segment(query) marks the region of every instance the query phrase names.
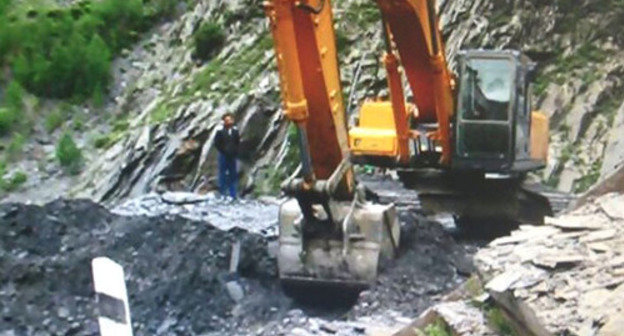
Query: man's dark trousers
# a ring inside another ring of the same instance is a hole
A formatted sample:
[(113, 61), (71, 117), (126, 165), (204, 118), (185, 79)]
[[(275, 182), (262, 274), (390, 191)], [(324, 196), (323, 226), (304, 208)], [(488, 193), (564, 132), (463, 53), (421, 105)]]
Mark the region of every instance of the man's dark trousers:
[(221, 195), (226, 195), (229, 190), (229, 194), (232, 198), (236, 198), (237, 177), (236, 158), (220, 153), (218, 155), (219, 183)]

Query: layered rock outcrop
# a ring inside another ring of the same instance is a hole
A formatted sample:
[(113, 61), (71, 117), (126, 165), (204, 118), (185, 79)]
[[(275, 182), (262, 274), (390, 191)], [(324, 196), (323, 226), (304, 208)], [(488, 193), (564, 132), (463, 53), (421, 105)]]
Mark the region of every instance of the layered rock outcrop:
[[(255, 185), (273, 184), (295, 165), (296, 155), (288, 150), (287, 124), (280, 112), (279, 87), (273, 59), (272, 43), (259, 1), (243, 0), (225, 2), (202, 0), (179, 18), (161, 26), (116, 62), (114, 94), (117, 114), (129, 120), (130, 129), (114, 137), (114, 145), (100, 155), (85, 173), (77, 194), (101, 200), (114, 200), (160, 189), (187, 190), (210, 187), (215, 168), (212, 140), (220, 115), (226, 111), (235, 113), (243, 135), (242, 188), (249, 190)], [(615, 1), (499, 1), (477, 0), (473, 1), (438, 1), (449, 58), (452, 62), (458, 50), (466, 48), (510, 48), (522, 50), (539, 63), (540, 73), (534, 86), (535, 105), (551, 117), (551, 157), (542, 179), (560, 190), (582, 192), (621, 164), (624, 147), (620, 138), (624, 115), (624, 76), (624, 62), (620, 23), (624, 16)], [(366, 96), (376, 96), (385, 92), (384, 70), (379, 60), (383, 47), (376, 9), (371, 2), (359, 0), (334, 2), (344, 91), (351, 114)], [(226, 45), (213, 60), (200, 65), (192, 57), (191, 38), (198, 25), (208, 21), (220, 22), (227, 27)]]

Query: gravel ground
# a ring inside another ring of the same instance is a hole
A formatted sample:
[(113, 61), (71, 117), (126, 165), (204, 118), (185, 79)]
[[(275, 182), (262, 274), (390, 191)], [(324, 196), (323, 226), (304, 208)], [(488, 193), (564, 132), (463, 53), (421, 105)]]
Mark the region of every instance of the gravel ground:
[[(176, 194), (159, 196), (152, 195), (123, 204), (112, 211), (88, 201), (58, 201), (42, 206), (11, 204), (0, 204), (0, 299), (3, 303), (0, 313), (0, 335), (97, 335), (89, 260), (98, 256), (107, 256), (121, 263), (125, 268), (135, 335), (361, 335), (372, 328), (401, 326), (421, 312), (462, 281), (472, 270), (470, 258), (474, 251), (474, 243), (458, 242), (439, 224), (421, 217), (409, 204), (399, 208), (403, 229), (401, 258), (386, 267), (374, 286), (361, 294), (353, 304), (313, 306), (295, 302), (283, 294), (276, 277), (276, 263), (271, 253), (274, 249), (277, 204), (274, 200), (231, 203), (210, 197)], [(237, 276), (228, 273), (231, 246), (236, 240), (242, 243), (242, 255)], [(241, 301), (235, 302), (225, 289), (225, 283), (235, 278), (243, 288), (245, 295)], [(397, 187), (399, 197), (404, 192)]]

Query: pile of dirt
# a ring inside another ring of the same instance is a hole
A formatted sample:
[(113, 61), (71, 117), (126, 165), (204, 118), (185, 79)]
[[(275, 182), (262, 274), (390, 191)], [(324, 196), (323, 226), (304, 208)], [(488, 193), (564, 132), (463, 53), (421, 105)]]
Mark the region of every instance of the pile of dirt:
[(403, 246), (400, 257), (392, 264), (387, 266), (378, 278), (375, 285), (369, 290), (361, 293), (358, 302), (351, 312), (351, 316), (358, 317), (372, 315), (389, 310), (399, 311), (404, 316), (416, 316), (435, 302), (439, 297), (463, 282), (474, 270), (470, 256), (475, 252), (471, 245), (458, 243), (439, 223), (431, 221), (413, 212), (402, 212), (400, 215), (403, 228), (401, 246)]
[[(375, 284), (348, 305), (333, 305), (330, 297), (327, 305), (315, 306), (293, 301), (283, 293), (276, 275), (274, 215), (265, 215), (276, 209), (276, 204), (257, 202), (224, 203), (213, 199), (198, 200), (187, 195), (183, 197), (136, 200), (112, 211), (89, 201), (58, 201), (42, 206), (15, 204), (0, 204), (0, 299), (3, 303), (0, 313), (0, 335), (98, 335), (90, 263), (93, 257), (106, 256), (120, 263), (125, 269), (134, 329), (136, 335), (283, 335), (287, 334), (344, 335), (360, 335), (380, 326), (401, 326), (435, 302), (445, 293), (463, 281), (472, 270), (471, 256), (475, 253), (474, 243), (456, 240), (442, 226), (419, 215), (417, 209), (406, 204), (399, 212), (403, 228), (401, 257), (385, 268)], [(229, 273), (231, 247), (237, 241), (241, 241), (242, 251), (237, 276)], [(243, 289), (244, 297), (235, 301), (235, 295), (229, 295), (225, 284), (234, 278)], [(257, 216), (229, 216), (233, 213), (247, 212)], [(224, 216), (213, 224), (205, 219), (217, 218), (220, 213)]]
[[(275, 261), (268, 255), (267, 242), (263, 237), (236, 229), (229, 231), (218, 230), (208, 224), (170, 216), (155, 218), (118, 216), (89, 201), (56, 201), (43, 207), (14, 204), (0, 205), (0, 300), (3, 304), (0, 313), (0, 334), (29, 335), (37, 334), (74, 335), (97, 335), (90, 264), (93, 257), (106, 256), (118, 261), (125, 269), (136, 335), (189, 335), (232, 328), (238, 322), (231, 317), (236, 304), (224, 288), (229, 278), (228, 269), (231, 246), (234, 241), (241, 241), (240, 282), (246, 292), (257, 293), (246, 298), (244, 310), (254, 311), (254, 316), (259, 316), (280, 303), (266, 304), (273, 298), (281, 301), (281, 297), (273, 295), (278, 290), (275, 281)], [(261, 300), (254, 299), (254, 295), (262, 296)]]

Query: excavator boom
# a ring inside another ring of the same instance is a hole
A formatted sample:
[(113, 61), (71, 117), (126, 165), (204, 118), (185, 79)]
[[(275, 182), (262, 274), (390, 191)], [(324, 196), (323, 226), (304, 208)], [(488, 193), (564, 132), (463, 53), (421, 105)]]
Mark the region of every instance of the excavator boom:
[(279, 71), (284, 113), (297, 126), (302, 177), (284, 182), (282, 190), (293, 198), (281, 206), (279, 220), (279, 245), (278, 264), (280, 279), (289, 287), (303, 284), (352, 286), (356, 288), (365, 287), (375, 280), (381, 258), (392, 258), (398, 246), (399, 227), (394, 205), (378, 205), (367, 202), (363, 190), (356, 187), (350, 156), (349, 139), (338, 66), (331, 4), (329, 0), (315, 0), (310, 2), (298, 0), (272, 0), (264, 4), (274, 40), (275, 53)]
[[(449, 165), (451, 157), (450, 130), (450, 122), (454, 109), (454, 88), (453, 79), (448, 68), (436, 12), (434, 0), (376, 0), (381, 12), (386, 31), (389, 55), (396, 48), (412, 92), (418, 112), (413, 121), (420, 123), (437, 123), (437, 129), (428, 136), (439, 142), (442, 147), (441, 163)], [(392, 95), (399, 95), (398, 88), (390, 87)], [(388, 72), (389, 77), (395, 73)], [(398, 141), (407, 141), (406, 138)]]
[[(300, 145), (304, 175), (311, 180), (313, 175), (319, 179), (327, 179), (349, 154), (347, 126), (338, 66), (332, 12), (328, 1), (320, 1), (317, 9), (303, 2), (276, 0), (265, 3), (265, 10), (270, 22), (279, 73), (284, 110), (287, 117), (297, 125), (299, 131)], [(353, 173), (349, 172), (341, 191), (345, 196), (353, 192), (353, 184), (350, 180)]]

